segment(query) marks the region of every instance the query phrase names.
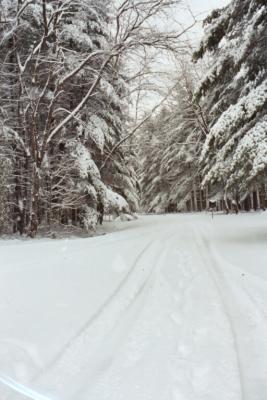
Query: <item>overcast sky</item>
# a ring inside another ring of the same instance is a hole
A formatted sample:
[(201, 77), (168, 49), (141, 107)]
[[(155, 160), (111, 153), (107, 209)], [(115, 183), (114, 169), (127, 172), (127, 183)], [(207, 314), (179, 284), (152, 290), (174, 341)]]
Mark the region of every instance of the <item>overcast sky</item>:
[(174, 9), (172, 8), (168, 13), (168, 17), (163, 20), (160, 18), (156, 18), (156, 25), (162, 25), (163, 29), (169, 30), (173, 28), (174, 29), (181, 30), (181, 25), (180, 28), (176, 24), (182, 25), (183, 29), (191, 26), (194, 20), (192, 17), (192, 13), (199, 22), (190, 32), (190, 37), (192, 41), (193, 37), (197, 41), (198, 36), (199, 40), (203, 33), (202, 26), (202, 20), (214, 9), (220, 8), (228, 5), (231, 0), (180, 0), (179, 5)]
[(230, 0), (187, 0), (187, 2), (191, 8), (194, 13), (195, 14), (204, 13), (204, 15), (206, 15), (213, 9), (226, 6), (228, 3), (229, 5)]
[[(199, 23), (193, 26), (185, 36), (185, 38), (189, 39), (191, 43), (195, 48), (198, 47), (199, 43), (203, 36), (202, 21), (212, 10), (223, 7), (229, 4), (231, 0), (182, 0), (182, 4), (178, 5), (176, 12), (172, 11), (168, 16), (167, 21), (157, 20), (157, 25), (160, 24), (168, 30), (172, 28), (176, 29), (179, 31), (192, 25), (193, 21), (192, 16), (188, 10), (188, 5), (193, 15), (198, 19)], [(156, 59), (155, 70), (171, 73), (175, 71), (175, 66), (166, 55), (161, 54)], [(145, 92), (144, 102), (142, 101), (141, 103), (144, 110), (152, 108), (158, 101), (158, 96), (153, 92), (150, 94)], [(166, 87), (166, 81), (163, 75), (163, 88)], [(160, 80), (158, 76), (156, 79), (158, 84)]]
[[(177, 15), (173, 15), (173, 19), (180, 22), (184, 27), (188, 27), (192, 22), (192, 18), (189, 13), (187, 8), (189, 7), (193, 14), (199, 21), (202, 20), (214, 9), (223, 7), (229, 4), (231, 0), (182, 0), (182, 4), (177, 8)], [(200, 23), (195, 26), (190, 31), (189, 37), (193, 43), (198, 43), (201, 38), (203, 34), (202, 23)]]

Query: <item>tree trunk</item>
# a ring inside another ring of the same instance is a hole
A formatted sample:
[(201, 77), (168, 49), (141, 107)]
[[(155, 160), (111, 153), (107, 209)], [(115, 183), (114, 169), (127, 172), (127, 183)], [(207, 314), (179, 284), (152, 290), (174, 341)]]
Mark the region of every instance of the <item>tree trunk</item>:
[(206, 210), (210, 209), (209, 208), (209, 196), (208, 185), (205, 190), (206, 194)]
[(34, 238), (36, 236), (38, 228), (38, 216), (40, 204), (39, 192), (40, 188), (40, 180), (38, 172), (35, 165), (34, 166), (34, 167), (32, 175), (32, 182), (31, 193), (30, 204), (29, 221), (27, 233), (30, 237)]
[(228, 202), (227, 195), (225, 192), (224, 197), (224, 204), (226, 212), (226, 214), (229, 214), (229, 207)]
[(251, 207), (249, 208), (254, 209), (254, 203), (253, 192), (251, 192), (250, 195), (250, 201)]
[(256, 186), (256, 193), (257, 205), (257, 209), (260, 209), (261, 207), (260, 195), (258, 186)]
[(197, 191), (195, 182), (194, 180), (193, 187), (193, 193), (194, 207), (194, 211), (198, 211), (197, 195)]

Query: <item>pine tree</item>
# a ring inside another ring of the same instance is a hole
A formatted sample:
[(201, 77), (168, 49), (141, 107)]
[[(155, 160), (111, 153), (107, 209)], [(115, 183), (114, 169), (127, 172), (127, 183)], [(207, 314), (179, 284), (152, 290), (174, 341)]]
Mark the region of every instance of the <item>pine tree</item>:
[[(122, 203), (126, 209), (128, 204), (121, 199), (120, 193), (111, 193), (115, 186), (114, 161), (108, 168), (109, 173), (113, 171), (110, 180), (105, 177), (105, 170), (100, 172), (102, 163), (109, 148), (120, 139), (123, 125), (120, 94), (122, 81), (118, 69), (114, 68), (114, 63), (110, 62), (102, 72), (100, 86), (79, 115), (67, 129), (59, 144), (63, 150), (61, 160), (63, 164), (73, 165), (71, 172), (72, 179), (68, 179), (68, 184), (64, 185), (65, 190), (61, 193), (62, 201), (65, 205), (65, 215), (64, 219), (68, 219), (68, 215), (81, 216), (82, 224), (91, 229), (96, 226), (99, 207), (107, 211), (111, 208), (119, 210)], [(72, 70), (77, 58), (78, 64), (82, 53), (94, 52), (100, 50), (108, 50), (112, 45), (112, 37), (109, 31), (109, 2), (82, 1), (78, 8), (74, 6), (64, 21), (61, 31), (61, 45), (64, 50), (64, 59), (66, 63), (66, 68)], [(75, 105), (84, 96), (96, 74), (106, 55), (102, 54), (97, 58), (77, 76), (71, 81), (67, 91), (69, 99), (64, 99), (64, 108), (66, 108), (66, 102), (70, 103), (68, 108), (72, 109)], [(53, 188), (57, 194), (58, 170), (55, 171)], [(68, 192), (76, 193), (76, 199), (68, 199)], [(56, 204), (58, 199), (56, 194)]]
[(267, 6), (265, 1), (259, 0), (233, 0), (228, 6), (220, 10), (216, 10), (205, 20), (205, 36), (198, 50), (195, 54), (195, 60), (207, 55), (213, 59), (212, 66), (200, 84), (196, 96), (200, 98), (208, 111), (209, 121), (209, 131), (202, 150), (201, 161), (203, 168), (203, 185), (212, 184), (217, 191), (224, 191), (230, 196), (239, 195), (253, 189), (258, 182), (263, 182), (266, 176), (267, 158), (267, 49), (266, 37), (267, 33)]

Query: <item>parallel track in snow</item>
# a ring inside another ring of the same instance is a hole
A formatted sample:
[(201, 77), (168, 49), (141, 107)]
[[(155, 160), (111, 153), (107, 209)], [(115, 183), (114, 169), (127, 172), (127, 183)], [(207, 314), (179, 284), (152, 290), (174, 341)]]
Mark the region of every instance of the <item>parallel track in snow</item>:
[[(109, 327), (111, 330), (119, 324), (122, 317), (134, 304), (137, 298), (147, 287), (157, 266), (157, 257), (160, 257), (160, 242), (154, 239), (149, 240), (137, 256), (126, 274), (119, 284), (94, 313), (80, 328), (64, 346), (60, 350), (47, 365), (32, 378), (31, 383), (32, 386), (38, 386), (40, 380), (43, 381), (47, 375), (55, 374), (54, 369), (57, 369), (57, 365), (63, 363), (63, 365), (70, 367), (70, 373), (76, 369), (70, 365), (75, 364), (75, 353), (80, 357), (81, 347), (92, 334), (91, 329), (97, 322), (103, 318), (103, 314), (108, 314), (115, 301), (119, 302), (119, 298), (122, 293), (127, 291), (127, 287), (131, 282), (136, 274), (140, 273), (140, 265), (147, 254), (153, 245), (159, 248), (158, 252), (154, 249), (153, 256), (156, 262), (144, 267), (148, 269), (147, 275), (144, 273), (141, 281), (139, 281), (137, 287), (133, 289), (129, 288), (132, 293), (122, 310), (118, 311), (112, 322), (112, 326)], [(34, 398), (32, 393), (35, 393), (36, 400), (38, 400), (37, 393), (31, 389), (28, 389), (24, 386), (13, 381), (12, 386), (9, 382), (8, 377), (6, 380), (6, 384), (19, 394), (22, 394), (30, 398)], [(21, 398), (14, 393), (14, 395), (9, 396), (4, 400), (13, 400)], [(73, 351), (77, 345), (80, 349), (73, 352)], [(167, 239), (173, 235), (174, 234), (167, 236)], [(108, 331), (103, 335), (103, 336), (107, 335)]]
[[(220, 285), (218, 282), (218, 267), (216, 267), (216, 261), (210, 257), (211, 255), (208, 244), (205, 239), (205, 235), (203, 234), (203, 230), (192, 227), (192, 231), (194, 232), (194, 240), (198, 248), (199, 255), (201, 256), (204, 265), (209, 275), (215, 286), (220, 298), (222, 307), (224, 311), (226, 317), (229, 323), (229, 325), (233, 339), (235, 355), (236, 355), (236, 362), (239, 376), (241, 396), (241, 400), (246, 400), (245, 389), (244, 383), (245, 379), (243, 371), (238, 342), (238, 338), (235, 331), (231, 315), (230, 315), (224, 296), (227, 295), (223, 293)], [(205, 252), (204, 253), (203, 248), (205, 248)]]
[[(111, 270), (114, 266), (114, 274), (123, 273), (108, 293), (89, 316), (83, 313), (84, 321), (54, 354), (42, 369), (37, 370), (30, 383), (31, 390), (6, 377), (6, 385), (14, 390), (13, 395), (6, 395), (2, 400), (21, 400), (25, 398), (36, 400), (51, 400), (37, 394), (37, 389), (44, 393), (51, 392), (51, 398), (66, 400), (149, 400), (261, 400), (266, 400), (267, 388), (264, 378), (267, 365), (264, 358), (267, 353), (267, 343), (263, 337), (267, 331), (267, 314), (263, 308), (265, 282), (253, 277), (242, 278), (242, 270), (235, 269), (223, 259), (217, 258), (211, 233), (204, 231), (205, 223), (199, 226), (185, 219), (185, 224), (178, 223), (181, 217), (175, 219), (155, 217), (155, 230), (150, 218), (143, 230), (141, 225), (128, 232), (127, 239), (123, 239), (123, 249), (121, 261), (126, 263), (120, 271), (121, 266), (102, 264)], [(102, 238), (91, 246), (99, 249), (94, 254), (102, 260), (101, 249), (107, 243), (116, 249), (115, 256), (120, 254), (119, 240), (124, 237), (119, 233), (116, 240)], [(82, 246), (82, 257), (86, 255), (87, 248)], [(74, 253), (77, 258), (79, 248), (75, 248)], [(136, 244), (138, 251), (130, 251)], [(116, 257), (111, 259), (116, 263)], [(249, 317), (246, 321), (246, 311)], [(257, 292), (258, 287), (262, 292)]]

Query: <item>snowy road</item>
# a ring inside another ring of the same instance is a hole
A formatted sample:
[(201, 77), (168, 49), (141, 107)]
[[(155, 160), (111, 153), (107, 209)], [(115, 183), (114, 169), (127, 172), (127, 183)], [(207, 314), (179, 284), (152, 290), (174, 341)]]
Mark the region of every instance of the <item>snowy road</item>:
[(88, 239), (23, 242), (13, 241), (0, 241), (0, 400), (7, 400), (126, 400), (267, 400), (267, 216), (263, 213), (234, 216), (217, 215), (213, 220), (208, 214), (144, 217), (130, 223), (118, 223), (116, 232), (104, 236)]

